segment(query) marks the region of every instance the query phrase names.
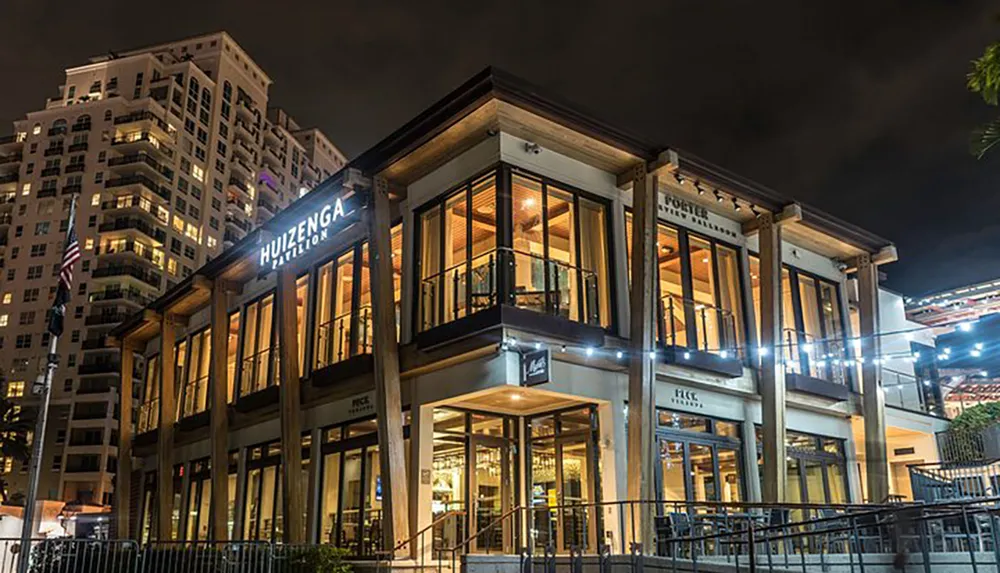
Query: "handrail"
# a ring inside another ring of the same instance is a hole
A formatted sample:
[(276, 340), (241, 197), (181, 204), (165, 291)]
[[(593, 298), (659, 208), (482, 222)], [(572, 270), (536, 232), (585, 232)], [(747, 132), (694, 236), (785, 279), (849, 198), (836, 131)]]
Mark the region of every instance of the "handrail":
[(500, 523), (516, 513), (525, 508), (519, 505), (510, 509), (492, 521), (482, 528), (478, 528), (476, 532), (452, 548), (444, 550), (455, 554), (460, 548), (464, 548), (481, 534), (486, 531), (491, 530), (496, 524)]
[(391, 552), (384, 550), (375, 553), (383, 555), (388, 554), (393, 555), (398, 551), (407, 545), (415, 541), (425, 533), (438, 525), (450, 517), (457, 515), (466, 515), (466, 510), (448, 510), (428, 525), (418, 531), (407, 539), (395, 546)]

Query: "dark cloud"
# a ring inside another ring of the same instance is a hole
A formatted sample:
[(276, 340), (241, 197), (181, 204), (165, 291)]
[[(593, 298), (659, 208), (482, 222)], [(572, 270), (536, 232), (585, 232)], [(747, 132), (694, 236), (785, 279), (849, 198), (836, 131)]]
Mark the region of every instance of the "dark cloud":
[(985, 2), (817, 2), (724, 0), (693, 2), (444, 2), (391, 3), (354, 0), (338, 2), (180, 1), (157, 5), (111, 0), (96, 5), (39, 0), (7, 0), (0, 24), (0, 121), (5, 124), (40, 105), (62, 80), (62, 68), (83, 62), (86, 56), (227, 29), (275, 80), (271, 100), (287, 108), (301, 123), (320, 127), (350, 155), (359, 153), (484, 66), (495, 63), (648, 138), (683, 148), (897, 241), (902, 260), (886, 268), (892, 287), (910, 294), (1000, 276), (1000, 225), (995, 222), (1000, 203), (1000, 158), (977, 162), (967, 152), (969, 132), (993, 113), (963, 87), (968, 62), (1000, 33), (994, 14), (1000, 9)]

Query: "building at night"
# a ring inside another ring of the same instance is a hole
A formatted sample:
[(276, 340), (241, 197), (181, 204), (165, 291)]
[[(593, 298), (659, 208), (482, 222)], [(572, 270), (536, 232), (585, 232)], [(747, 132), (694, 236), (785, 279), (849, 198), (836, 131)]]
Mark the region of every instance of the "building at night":
[[(54, 295), (71, 197), (78, 197), (76, 227), (83, 253), (59, 351), (62, 361), (54, 379), (39, 498), (108, 506), (117, 464), (120, 360), (118, 350), (105, 344), (108, 330), (179, 283), (308, 190), (344, 166), (345, 158), (319, 130), (302, 128), (282, 110), (268, 107), (271, 79), (227, 33), (216, 33), (150, 47), (103, 55), (68, 69), (56, 95), (14, 124), (13, 134), (0, 139), (0, 341), (5, 394), (23, 408), (32, 408), (32, 386), (44, 367), (47, 349), (46, 316)], [(7, 460), (1, 469), (13, 495), (24, 491), (28, 469)]]
[[(615, 128), (508, 74), (489, 68), (455, 90), (117, 327), (104, 340), (123, 351), (117, 532), (141, 539), (278, 539), (339, 544), (354, 555), (368, 555), (459, 511), (437, 528), (447, 548), (516, 507), (571, 505), (615, 500), (864, 502), (911, 496), (905, 465), (937, 460), (934, 434), (947, 426), (923, 393), (900, 296), (878, 287), (879, 266), (896, 260), (890, 241), (678, 150), (654, 144)], [(576, 545), (590, 552), (620, 531), (614, 511), (543, 510), (528, 527), (563, 552)], [(629, 442), (641, 444), (642, 452), (626, 454)]]

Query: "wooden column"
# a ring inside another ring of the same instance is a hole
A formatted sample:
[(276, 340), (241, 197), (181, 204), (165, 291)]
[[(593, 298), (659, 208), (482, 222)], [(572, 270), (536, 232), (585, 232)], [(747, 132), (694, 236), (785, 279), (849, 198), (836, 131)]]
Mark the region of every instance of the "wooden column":
[(211, 295), (210, 322), (211, 320), (209, 387), (210, 393), (209, 404), (211, 456), (210, 464), (211, 472), (210, 532), (209, 539), (213, 541), (228, 541), (228, 381), (227, 362), (229, 320), (228, 309), (228, 286), (222, 281), (216, 281), (213, 285)]
[(405, 469), (405, 452), (402, 427), (402, 410), (398, 348), (396, 336), (391, 255), (391, 222), (389, 210), (388, 184), (384, 177), (376, 176), (374, 182), (367, 220), (369, 232), (370, 265), (372, 296), (375, 396), (383, 498), (383, 524), (384, 546), (388, 551), (409, 538), (408, 504), (409, 500)]
[(298, 354), (296, 282), (295, 270), (282, 267), (277, 273), (278, 337), (279, 353), (281, 440), (282, 468), (282, 504), (284, 523), (284, 542), (289, 543), (305, 543), (302, 496), (304, 486), (301, 477), (301, 411)]
[(120, 407), (119, 421), (118, 468), (116, 476), (115, 495), (116, 528), (115, 535), (117, 539), (130, 539), (129, 519), (131, 512), (130, 504), (132, 463), (131, 454), (132, 450), (133, 384), (134, 357), (132, 348), (127, 341), (123, 341), (120, 348), (120, 377), (119, 400)]
[(173, 500), (173, 470), (174, 432), (176, 409), (175, 366), (175, 324), (172, 316), (164, 314), (161, 324), (160, 353), (160, 394), (158, 420), (157, 469), (157, 540), (166, 541), (171, 539)]
[[(654, 331), (655, 268), (654, 264), (656, 232), (657, 179), (648, 175), (644, 162), (635, 166), (632, 175), (633, 192), (632, 275), (630, 299), (630, 347), (628, 401), (628, 458), (632, 460), (627, 469), (627, 496), (629, 501), (654, 499), (653, 450), (653, 425), (655, 406), (655, 360), (648, 355), (655, 348)], [(647, 554), (653, 551), (653, 508), (644, 504), (630, 507), (626, 529), (633, 543), (643, 544), (642, 551)]]
[(761, 326), (760, 350), (756, 352), (760, 361), (759, 391), (762, 401), (763, 467), (762, 497), (764, 502), (776, 503), (786, 501), (787, 476), (785, 435), (786, 427), (785, 383), (784, 374), (779, 365), (783, 350), (781, 346), (781, 232), (773, 214), (764, 212), (759, 219)]
[(880, 365), (874, 360), (880, 356), (880, 341), (878, 335), (878, 291), (877, 266), (868, 253), (858, 256), (857, 268), (859, 303), (859, 314), (862, 366), (863, 412), (865, 436), (866, 475), (868, 499), (869, 503), (884, 503), (890, 495), (887, 455), (884, 396), (882, 386)]

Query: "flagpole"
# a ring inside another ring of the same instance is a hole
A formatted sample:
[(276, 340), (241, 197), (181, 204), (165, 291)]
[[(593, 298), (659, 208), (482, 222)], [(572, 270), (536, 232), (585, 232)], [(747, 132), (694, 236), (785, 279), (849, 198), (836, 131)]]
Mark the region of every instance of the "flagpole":
[[(29, 462), (29, 480), (23, 515), (23, 522), (18, 557), (18, 573), (28, 573), (38, 487), (42, 465), (43, 450), (51, 392), (52, 381), (58, 362), (57, 345), (59, 337), (49, 325), (50, 339), (46, 368), (41, 387), (33, 389), (42, 394), (33, 439), (32, 455)], [(77, 194), (72, 194), (66, 239), (64, 243), (64, 263), (66, 249), (70, 244), (70, 237), (74, 235)], [(60, 320), (60, 334), (62, 324)]]

